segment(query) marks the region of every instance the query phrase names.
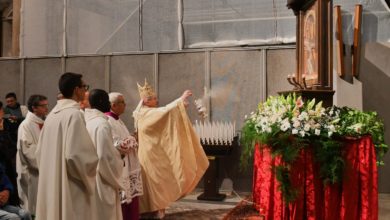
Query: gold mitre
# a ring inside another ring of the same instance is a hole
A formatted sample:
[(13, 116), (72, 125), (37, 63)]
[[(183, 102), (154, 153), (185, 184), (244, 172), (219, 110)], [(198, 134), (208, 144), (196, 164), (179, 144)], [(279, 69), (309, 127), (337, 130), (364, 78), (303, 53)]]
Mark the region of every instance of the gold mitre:
[(137, 83), (139, 94), (141, 99), (147, 98), (150, 97), (156, 96), (156, 94), (152, 87), (149, 84), (145, 78), (145, 82), (144, 86), (140, 86), (138, 82)]

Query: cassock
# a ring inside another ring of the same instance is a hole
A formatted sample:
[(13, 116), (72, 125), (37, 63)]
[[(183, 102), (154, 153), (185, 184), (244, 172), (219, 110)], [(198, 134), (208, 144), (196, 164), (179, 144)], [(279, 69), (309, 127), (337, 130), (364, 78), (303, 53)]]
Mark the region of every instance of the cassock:
[(36, 200), (38, 185), (38, 168), (35, 153), (37, 146), (40, 133), (42, 127), (44, 122), (42, 119), (31, 112), (28, 112), (24, 121), (20, 125), (18, 131), (17, 151), (16, 162), (16, 167), (18, 175), (17, 179), (18, 187), (18, 192), (22, 207), (30, 212), (30, 213), (35, 214)]
[(123, 164), (119, 151), (114, 146), (112, 137), (111, 128), (107, 120), (107, 116), (103, 113), (95, 109), (85, 109), (85, 117), (87, 130), (96, 148), (97, 154), (99, 159), (97, 167), (96, 182), (96, 188), (94, 198), (96, 205), (96, 210), (93, 211), (97, 213), (96, 220), (122, 220), (122, 216), (121, 205), (119, 195), (119, 191), (121, 187), (121, 179)]
[(36, 220), (77, 220), (96, 219), (95, 214), (92, 210), (92, 197), (95, 192), (96, 173), (98, 160), (96, 150), (86, 128), (83, 114), (79, 110), (79, 105), (76, 101), (69, 99), (58, 100), (57, 104), (47, 117), (39, 139), (36, 152), (39, 175), (36, 215)]
[(166, 208), (171, 203), (188, 194), (194, 189), (205, 172), (209, 164), (207, 157), (200, 143), (200, 139), (196, 134), (189, 119), (182, 99), (178, 99), (164, 107), (156, 108), (149, 108), (141, 103), (133, 113), (135, 120), (135, 126), (138, 132), (139, 149), (138, 154), (142, 170), (142, 177), (143, 181), (144, 195), (140, 197), (140, 213), (150, 212)]

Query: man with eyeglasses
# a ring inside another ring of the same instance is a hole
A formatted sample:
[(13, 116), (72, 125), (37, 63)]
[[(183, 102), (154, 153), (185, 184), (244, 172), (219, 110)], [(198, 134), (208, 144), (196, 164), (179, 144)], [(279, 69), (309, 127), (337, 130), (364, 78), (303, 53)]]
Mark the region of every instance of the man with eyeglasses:
[(36, 198), (38, 183), (38, 170), (35, 153), (40, 133), (44, 123), (45, 118), (48, 113), (48, 102), (47, 97), (40, 95), (31, 95), (28, 100), (28, 112), (24, 121), (20, 125), (18, 131), (17, 151), (16, 162), (16, 168), (18, 175), (17, 179), (18, 187), (18, 192), (22, 207), (33, 215), (35, 215)]
[(91, 108), (89, 101), (89, 91), (86, 91), (84, 97), (84, 99), (83, 100), (79, 102), (80, 106), (80, 110), (84, 113), (85, 110)]
[(110, 126), (111, 126), (114, 145), (121, 153), (123, 158), (124, 166), (122, 177), (123, 189), (121, 192), (122, 212), (124, 220), (128, 219), (135, 220), (139, 219), (139, 198), (143, 193), (141, 173), (141, 169), (138, 158), (138, 145), (136, 139), (132, 136), (124, 123), (119, 117), (125, 112), (126, 105), (123, 94), (116, 92), (109, 93), (109, 100), (111, 104), (110, 111), (106, 112)]
[(96, 219), (96, 213), (90, 210), (94, 210), (94, 203), (91, 199), (95, 192), (96, 174), (98, 159), (96, 150), (87, 130), (83, 113), (80, 112), (80, 106), (78, 102), (82, 100), (88, 87), (82, 79), (82, 74), (68, 73), (63, 74), (60, 78), (59, 83), (59, 89), (64, 98), (57, 101), (57, 103), (46, 119), (38, 141), (36, 153), (37, 165), (39, 172), (39, 177), (37, 198), (36, 215), (36, 220), (61, 219), (83, 220), (90, 219)]

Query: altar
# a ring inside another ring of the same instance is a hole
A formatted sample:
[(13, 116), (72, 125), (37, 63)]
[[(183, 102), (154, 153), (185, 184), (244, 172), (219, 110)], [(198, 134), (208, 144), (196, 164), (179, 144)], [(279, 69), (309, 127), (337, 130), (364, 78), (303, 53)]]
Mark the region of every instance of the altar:
[[(288, 7), (295, 11), (297, 25), (297, 43), (296, 56), (297, 66), (295, 72), (287, 77), (287, 81), (293, 86), (292, 90), (279, 92), (279, 96), (275, 97), (271, 96), (259, 104), (255, 112), (248, 116), (242, 129), (242, 144), (244, 148), (241, 158), (242, 167), (248, 166), (248, 158), (253, 158), (253, 206), (265, 219), (328, 220), (358, 220), (378, 219), (378, 166), (383, 164), (383, 157), (389, 148), (384, 142), (384, 125), (376, 112), (365, 112), (348, 107), (333, 106), (333, 41), (333, 0), (288, 0)], [(358, 41), (360, 33), (355, 31), (356, 51), (353, 58), (358, 61)], [(356, 5), (356, 24), (360, 23), (361, 6)], [(337, 68), (344, 67), (339, 58)], [(340, 49), (338, 55), (343, 54)], [(351, 62), (355, 65), (359, 62)]]
[(253, 198), (254, 206), (265, 219), (293, 219), (300, 220), (304, 219), (345, 220), (343, 219), (359, 220), (378, 219), (378, 186), (377, 169), (375, 149), (373, 142), (370, 136), (364, 136), (358, 139), (345, 139), (342, 141), (343, 145), (343, 156), (345, 163), (342, 181), (340, 183), (324, 185), (319, 175), (319, 166), (313, 159), (313, 152), (309, 150), (302, 150), (297, 160), (293, 163), (291, 171), (292, 185), (298, 189), (298, 196), (296, 200), (289, 204), (284, 202), (279, 186), (272, 168), (283, 162), (280, 157), (273, 158), (268, 147), (263, 145), (257, 144), (255, 148), (253, 174)]

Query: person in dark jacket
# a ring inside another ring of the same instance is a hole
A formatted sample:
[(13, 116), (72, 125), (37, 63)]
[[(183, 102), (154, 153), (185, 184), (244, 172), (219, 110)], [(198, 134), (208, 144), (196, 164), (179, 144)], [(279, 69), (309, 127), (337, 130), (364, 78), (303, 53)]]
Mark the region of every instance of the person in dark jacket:
[(11, 195), (14, 189), (14, 187), (6, 174), (5, 168), (3, 165), (2, 161), (0, 161), (0, 220), (31, 220), (31, 218), (30, 214), (26, 211), (16, 206), (10, 205), (9, 202), (10, 195)]
[[(12, 184), (16, 186), (17, 182), (16, 181), (17, 177), (16, 168), (16, 157), (17, 149), (16, 144), (18, 127), (17, 123), (13, 122), (7, 117), (5, 117), (3, 106), (2, 102), (0, 102), (0, 159), (5, 167), (6, 173)], [(19, 199), (18, 194), (16, 189), (17, 187), (13, 187), (15, 188), (14, 192), (10, 196), (9, 203), (13, 205), (19, 205)]]
[(15, 93), (14, 92), (10, 92), (5, 96), (6, 102), (6, 106), (4, 107), (4, 111), (8, 118), (19, 125), (24, 119), (26, 117), (28, 110), (27, 106), (21, 105), (17, 102), (17, 98)]

